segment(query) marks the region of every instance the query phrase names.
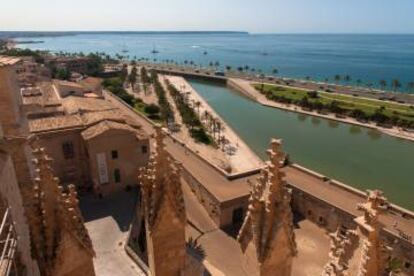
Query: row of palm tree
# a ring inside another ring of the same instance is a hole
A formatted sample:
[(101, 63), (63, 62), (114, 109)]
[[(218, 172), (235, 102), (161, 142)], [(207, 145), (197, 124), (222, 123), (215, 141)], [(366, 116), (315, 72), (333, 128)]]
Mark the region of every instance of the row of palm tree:
[[(388, 82), (384, 79), (382, 79), (378, 81), (379, 88), (380, 86), (382, 90), (384, 90), (388, 87), (392, 88), (395, 92), (396, 91), (402, 88), (403, 86), (400, 80), (396, 79), (394, 79), (389, 82)], [(350, 75), (346, 75), (342, 76), (338, 74), (333, 77), (334, 82), (338, 84), (340, 83), (338, 82), (344, 81), (345, 83), (349, 83), (352, 81), (352, 77)], [(414, 92), (414, 81), (412, 81), (407, 83), (406, 87), (407, 87), (408, 91)], [(363, 82), (361, 79), (357, 79), (356, 78), (355, 83), (359, 86), (363, 84)], [(370, 88), (374, 87), (374, 83), (372, 82), (368, 82), (364, 85)], [(304, 78), (307, 80), (311, 80), (311, 77), (307, 76)], [(324, 81), (326, 82), (330, 82), (329, 78), (325, 78)]]
[(214, 140), (220, 145), (225, 139), (222, 135), (222, 134), (225, 129), (224, 124), (219, 120), (221, 119), (216, 118), (206, 110), (205, 110), (201, 117), (210, 133), (212, 134)]

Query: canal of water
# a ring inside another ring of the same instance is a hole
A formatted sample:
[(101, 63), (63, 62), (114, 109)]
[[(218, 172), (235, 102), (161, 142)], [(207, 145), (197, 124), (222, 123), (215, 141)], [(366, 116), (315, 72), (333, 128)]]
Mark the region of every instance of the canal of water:
[(380, 189), (384, 191), (387, 198), (393, 202), (403, 207), (414, 210), (414, 143), (386, 135), (376, 131), (333, 121), (285, 111), (263, 106), (248, 99), (236, 92), (223, 85), (210, 82), (188, 79), (189, 83), (194, 87), (217, 112), (261, 158), (266, 159), (265, 151), (268, 147), (271, 138), (283, 138), (283, 149), (289, 154), (292, 161), (361, 190), (372, 189)]

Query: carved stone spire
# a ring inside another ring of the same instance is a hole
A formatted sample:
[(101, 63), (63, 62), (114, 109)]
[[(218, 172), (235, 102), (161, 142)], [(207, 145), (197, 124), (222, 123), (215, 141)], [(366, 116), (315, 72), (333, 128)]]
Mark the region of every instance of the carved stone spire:
[[(44, 150), (37, 145), (37, 141), (32, 141), (33, 152), (36, 177), (34, 180), (33, 190), (28, 213), (31, 236), (33, 243), (33, 252), (39, 264), (40, 269), (43, 275), (60, 275), (60, 273), (77, 271), (77, 266), (81, 267), (83, 275), (94, 275), (92, 259), (94, 255), (92, 244), (87, 231), (83, 223), (83, 219), (79, 209), (77, 197), (74, 186), (70, 184), (68, 193), (64, 193), (62, 188), (59, 184), (59, 180), (54, 175), (51, 166), (52, 159), (47, 156)], [(75, 262), (65, 257), (72, 254), (76, 251), (80, 259)]]
[(291, 274), (292, 259), (296, 254), (296, 246), (293, 229), (293, 217), (290, 205), (291, 195), (283, 179), (285, 175), (280, 169), (285, 155), (280, 151), (281, 141), (273, 139), (271, 143), (271, 148), (268, 152), (269, 157), (269, 161), (262, 170), (261, 175), (253, 186), (250, 198), (248, 211), (241, 229), (237, 238), (246, 257), (250, 259), (255, 259), (253, 266), (249, 260), (248, 269), (257, 275), (275, 275), (275, 271), (282, 276)]
[(346, 269), (347, 271), (348, 266), (347, 262), (349, 261), (352, 243), (351, 239), (357, 234), (354, 230), (343, 230), (346, 232), (342, 234), (339, 227), (335, 233), (331, 233), (330, 236), (331, 242), (329, 256), (329, 260), (327, 264), (326, 264), (322, 273), (322, 276), (346, 276), (347, 274)]
[(358, 226), (358, 233), (361, 239), (362, 253), (358, 271), (358, 276), (373, 276), (380, 275), (384, 267), (384, 258), (383, 254), (386, 248), (382, 244), (379, 236), (381, 228), (382, 227), (378, 219), (381, 213), (385, 212), (388, 203), (387, 202), (381, 191), (375, 190), (377, 191), (368, 191), (367, 203), (357, 205), (359, 210), (363, 211), (363, 215), (355, 219)]
[(149, 267), (152, 275), (181, 275), (185, 268), (185, 235), (186, 215), (180, 176), (181, 165), (174, 160), (165, 149), (164, 141), (164, 134), (161, 128), (156, 128), (156, 148), (149, 161), (148, 166), (139, 170), (139, 179), (142, 197), (142, 209), (144, 213)]

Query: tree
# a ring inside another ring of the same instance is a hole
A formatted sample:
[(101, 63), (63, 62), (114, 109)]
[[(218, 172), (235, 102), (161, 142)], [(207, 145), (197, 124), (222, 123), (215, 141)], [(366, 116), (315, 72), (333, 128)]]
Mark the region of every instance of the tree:
[(145, 112), (150, 115), (154, 115), (159, 113), (160, 111), (160, 107), (154, 104), (149, 104), (151, 105), (146, 106), (144, 109)]
[(410, 92), (414, 92), (414, 81), (412, 81), (408, 83), (407, 86), (407, 87)]
[(276, 75), (280, 72), (279, 71), (277, 68), (274, 68), (272, 71), (273, 74)]
[(132, 88), (133, 89), (134, 89), (137, 79), (137, 69), (134, 65), (133, 67), (130, 74), (128, 78), (128, 82), (129, 82)]
[(222, 125), (220, 121), (218, 120), (216, 120), (215, 126), (217, 134), (218, 132), (218, 137), (220, 137), (221, 131), (222, 129)]
[(345, 75), (344, 79), (346, 82), (350, 82), (351, 80), (351, 79), (350, 75)]
[(400, 81), (398, 79), (394, 79), (393, 81), (392, 79), (392, 85), (391, 85), (394, 91), (395, 91), (400, 88), (402, 87), (400, 86), (402, 86)]
[(120, 75), (120, 77), (123, 83), (124, 82), (125, 82), (126, 79), (128, 75), (128, 71), (127, 66), (125, 63), (122, 67)]
[(71, 76), (71, 75), (70, 71), (65, 68), (59, 68), (55, 70), (54, 78), (62, 80), (69, 80)]
[(200, 112), (201, 102), (200, 101), (196, 101), (194, 104), (197, 110), (198, 116), (199, 118), (200, 116)]
[(227, 64), (226, 69), (227, 71), (231, 71), (232, 67), (228, 65)]
[(382, 78), (379, 82), (380, 85), (382, 90), (386, 90), (385, 89), (387, 86), (387, 81), (383, 79)]
[(336, 83), (339, 83), (341, 79), (341, 76), (337, 74), (337, 75), (334, 76), (334, 79)]

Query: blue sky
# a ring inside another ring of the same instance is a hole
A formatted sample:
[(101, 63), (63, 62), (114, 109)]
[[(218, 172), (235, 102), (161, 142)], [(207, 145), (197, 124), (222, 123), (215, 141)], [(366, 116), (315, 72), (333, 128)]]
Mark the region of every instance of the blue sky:
[(414, 0), (257, 0), (147, 0), (53, 0), (12, 0), (1, 3), (0, 31), (31, 30), (43, 31), (70, 30), (113, 30), (130, 31), (161, 30), (165, 31), (172, 30), (184, 31), (189, 30), (241, 30), (256, 33), (414, 33)]

